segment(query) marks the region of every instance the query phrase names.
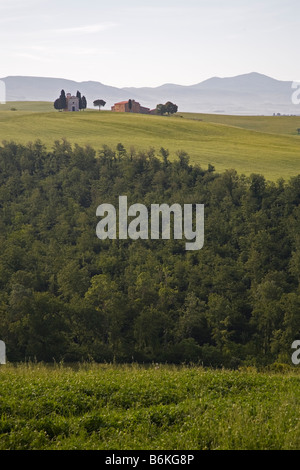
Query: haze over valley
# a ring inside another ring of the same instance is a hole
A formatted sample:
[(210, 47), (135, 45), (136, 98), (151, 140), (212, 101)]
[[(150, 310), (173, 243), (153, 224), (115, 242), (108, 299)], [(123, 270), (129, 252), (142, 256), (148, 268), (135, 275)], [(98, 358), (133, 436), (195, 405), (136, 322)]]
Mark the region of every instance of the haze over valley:
[(6, 101), (54, 101), (62, 89), (73, 94), (79, 90), (87, 99), (89, 108), (93, 108), (93, 100), (102, 99), (106, 101), (105, 110), (110, 110), (111, 106), (116, 102), (129, 99), (134, 99), (138, 101), (144, 106), (154, 109), (158, 103), (164, 103), (169, 100), (177, 104), (180, 112), (190, 112), (226, 114), (247, 115), (300, 114), (300, 105), (293, 104), (292, 96), (295, 91), (292, 87), (293, 82), (278, 80), (259, 73), (252, 73), (223, 78), (214, 77), (196, 84), (188, 86), (170, 83), (155, 87), (128, 87), (120, 88), (107, 85), (97, 81), (85, 81), (81, 82), (58, 78), (54, 78), (27, 76), (8, 76), (2, 78), (6, 86)]

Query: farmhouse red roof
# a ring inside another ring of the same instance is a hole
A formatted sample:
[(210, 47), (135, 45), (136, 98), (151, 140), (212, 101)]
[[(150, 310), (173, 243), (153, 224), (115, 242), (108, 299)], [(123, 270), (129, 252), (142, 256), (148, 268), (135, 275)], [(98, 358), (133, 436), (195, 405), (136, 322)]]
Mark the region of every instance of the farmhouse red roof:
[(123, 101), (119, 102), (114, 104), (125, 104), (129, 102), (127, 101)]

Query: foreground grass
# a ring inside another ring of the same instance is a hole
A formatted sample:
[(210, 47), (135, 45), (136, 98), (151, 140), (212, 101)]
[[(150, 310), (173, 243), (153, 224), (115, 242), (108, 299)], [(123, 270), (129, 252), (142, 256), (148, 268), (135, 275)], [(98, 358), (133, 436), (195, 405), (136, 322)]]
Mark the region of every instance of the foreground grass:
[(45, 112), (45, 103), (23, 104), (14, 103), (17, 111), (11, 111), (0, 106), (0, 142), (4, 140), (27, 144), (27, 143), (39, 139), (51, 149), (54, 141), (64, 138), (74, 144), (89, 145), (99, 150), (104, 144), (115, 148), (120, 141), (129, 151), (133, 145), (137, 151), (153, 148), (158, 152), (162, 146), (169, 150), (171, 159), (175, 158), (177, 152), (183, 150), (190, 154), (191, 162), (207, 168), (208, 164), (214, 165), (219, 172), (233, 168), (240, 174), (260, 173), (273, 182), (282, 177), (286, 180), (300, 173), (300, 137), (295, 135), (300, 124), (299, 117), (287, 117), (283, 127), (279, 123), (281, 118), (273, 117), (247, 117), (247, 121), (241, 117), (229, 117), (209, 115), (189, 115), (169, 117), (153, 116), (90, 110), (78, 113)]
[(137, 366), (81, 365), (77, 369), (60, 366), (27, 365), (15, 366), (10, 365), (0, 368), (0, 450), (46, 449), (73, 450), (131, 450), (146, 449), (156, 450), (251, 449), (300, 449), (300, 376), (296, 374), (269, 374), (252, 371), (215, 371), (198, 368), (154, 367), (145, 368)]

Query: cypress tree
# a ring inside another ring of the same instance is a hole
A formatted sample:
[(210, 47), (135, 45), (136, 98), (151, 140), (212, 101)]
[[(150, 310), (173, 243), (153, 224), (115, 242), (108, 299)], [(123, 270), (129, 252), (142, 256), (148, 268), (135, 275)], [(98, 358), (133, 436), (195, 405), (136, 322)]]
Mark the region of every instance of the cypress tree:
[(67, 102), (65, 92), (63, 89), (61, 92), (60, 99), (59, 97), (61, 104), (61, 109), (65, 109), (67, 106)]
[(87, 108), (87, 101), (85, 96), (82, 96), (82, 108), (83, 110)]
[(79, 100), (79, 108), (80, 110), (83, 109), (83, 106), (81, 94), (78, 90), (76, 95)]

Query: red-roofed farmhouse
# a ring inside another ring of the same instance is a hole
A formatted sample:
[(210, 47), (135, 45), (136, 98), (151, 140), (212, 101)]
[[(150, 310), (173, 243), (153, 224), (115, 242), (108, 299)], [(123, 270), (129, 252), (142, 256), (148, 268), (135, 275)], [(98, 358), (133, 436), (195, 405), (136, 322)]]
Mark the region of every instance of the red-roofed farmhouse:
[(152, 111), (150, 111), (150, 108), (147, 108), (140, 105), (140, 103), (139, 103), (134, 100), (129, 100), (127, 101), (123, 101), (116, 103), (111, 107), (111, 111), (118, 112), (128, 112), (146, 114), (152, 114)]

